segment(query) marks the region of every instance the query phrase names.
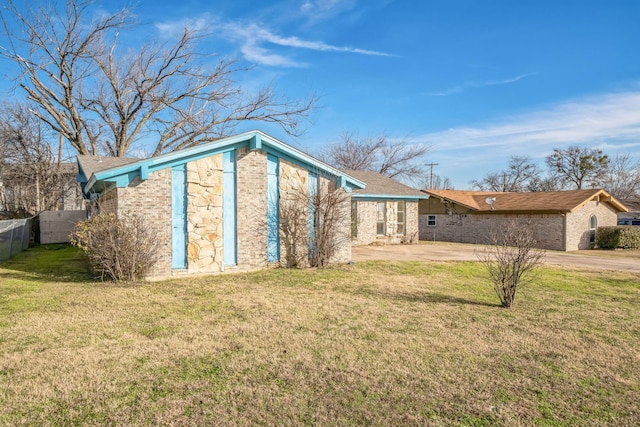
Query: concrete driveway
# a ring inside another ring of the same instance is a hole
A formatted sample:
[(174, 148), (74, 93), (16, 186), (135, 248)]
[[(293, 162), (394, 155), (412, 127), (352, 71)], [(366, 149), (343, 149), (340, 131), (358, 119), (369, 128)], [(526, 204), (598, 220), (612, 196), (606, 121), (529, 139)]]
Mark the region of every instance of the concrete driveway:
[[(476, 252), (482, 249), (482, 245), (456, 244), (439, 243), (425, 243), (414, 245), (357, 246), (352, 247), (352, 260), (356, 262), (368, 260), (439, 261), (477, 261)], [(547, 251), (543, 263), (550, 265), (557, 265), (580, 268), (622, 271), (640, 273), (640, 259), (636, 258), (612, 257), (580, 254), (555, 251)]]

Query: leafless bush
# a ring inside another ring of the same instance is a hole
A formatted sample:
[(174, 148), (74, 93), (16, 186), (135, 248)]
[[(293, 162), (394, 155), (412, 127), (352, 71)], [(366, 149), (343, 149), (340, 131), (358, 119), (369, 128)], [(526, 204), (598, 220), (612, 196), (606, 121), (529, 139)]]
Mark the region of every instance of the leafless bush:
[(400, 241), (401, 244), (413, 244), (418, 241), (418, 235), (417, 231), (412, 233), (405, 233), (402, 237)]
[(503, 307), (509, 308), (514, 304), (518, 287), (531, 279), (531, 271), (541, 264), (544, 257), (544, 251), (536, 247), (536, 241), (529, 225), (517, 220), (512, 220), (503, 230), (493, 230), (491, 234), (491, 244), (482, 251), (477, 253), (478, 259), (486, 268), (493, 285), (494, 289), (500, 300)]
[(316, 267), (325, 267), (331, 264), (341, 247), (350, 243), (350, 217), (348, 209), (350, 209), (350, 196), (343, 188), (335, 188), (335, 182), (328, 182), (323, 185), (321, 184), (315, 194), (311, 194), (311, 199), (313, 211), (313, 238), (309, 256), (310, 265)]
[(350, 223), (345, 222), (349, 220), (349, 194), (342, 189), (336, 187), (334, 182), (321, 178), (317, 189), (309, 192), (308, 188), (292, 188), (280, 199), (280, 236), (284, 251), (286, 267), (300, 267), (308, 265), (314, 267), (325, 267), (333, 263), (338, 252), (345, 244), (350, 244)]
[(102, 280), (106, 278), (114, 280), (132, 281), (143, 278), (158, 259), (157, 245), (154, 237), (144, 222), (143, 218), (134, 214), (126, 214), (118, 217), (114, 214), (99, 214), (77, 225), (72, 237), (72, 243), (80, 248), (88, 255), (92, 269), (99, 274)]
[(285, 259), (286, 267), (291, 268), (303, 267), (307, 264), (309, 249), (309, 216), (308, 211), (310, 203), (308, 194), (305, 191), (299, 190), (280, 201), (280, 233), (281, 239), (285, 252)]

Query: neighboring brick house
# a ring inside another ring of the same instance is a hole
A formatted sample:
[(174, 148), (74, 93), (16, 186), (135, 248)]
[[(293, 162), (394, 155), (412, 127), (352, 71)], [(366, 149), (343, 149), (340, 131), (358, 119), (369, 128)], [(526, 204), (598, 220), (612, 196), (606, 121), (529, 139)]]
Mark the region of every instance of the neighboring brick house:
[(595, 244), (597, 226), (614, 226), (617, 222), (617, 213), (628, 211), (624, 205), (603, 190), (597, 189), (567, 191), (510, 193), (445, 190), (422, 190), (431, 197), (420, 203), (420, 240), (428, 240), (483, 244), (491, 243), (490, 236), (491, 232), (505, 227), (512, 219), (517, 218), (532, 229), (534, 236), (541, 248), (554, 250), (569, 251), (591, 248)]
[(417, 243), (419, 233), (418, 210), (418, 201), (429, 197), (420, 191), (407, 186), (393, 179), (376, 172), (366, 171), (345, 171), (350, 175), (365, 183), (367, 188), (353, 190), (351, 199), (352, 243), (356, 245), (364, 245), (376, 242), (385, 243)]
[[(252, 131), (198, 146), (146, 159), (100, 158), (89, 156), (78, 156), (79, 180), (82, 184), (85, 193), (99, 211), (117, 213), (134, 212), (145, 217), (151, 230), (157, 237), (160, 259), (151, 272), (151, 276), (166, 276), (179, 273), (212, 273), (232, 269), (251, 269), (282, 262), (284, 256), (280, 233), (280, 200), (295, 192), (311, 192), (322, 186), (331, 185), (346, 194), (342, 213), (343, 219), (336, 222), (337, 232), (347, 236), (334, 257), (334, 262), (349, 262), (351, 257), (351, 247), (348, 240), (350, 223), (348, 206), (351, 190), (364, 188), (365, 183), (259, 131)], [(312, 241), (313, 215), (308, 213), (308, 202), (303, 202), (309, 222), (304, 228)]]

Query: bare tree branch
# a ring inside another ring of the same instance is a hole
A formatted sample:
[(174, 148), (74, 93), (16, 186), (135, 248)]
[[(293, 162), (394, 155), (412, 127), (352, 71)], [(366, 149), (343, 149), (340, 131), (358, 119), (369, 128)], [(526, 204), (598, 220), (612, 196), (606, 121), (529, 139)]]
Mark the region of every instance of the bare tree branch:
[[(127, 8), (112, 14), (97, 13), (92, 0), (66, 0), (64, 8), (37, 6), (23, 8), (10, 0), (1, 16), (5, 32), (11, 43), (2, 49), (2, 54), (16, 63), (21, 72), (18, 82), (34, 105), (33, 112), (56, 132), (61, 133), (80, 154), (104, 153), (114, 156), (123, 156), (144, 137), (155, 137), (154, 155), (176, 150), (215, 140), (232, 132), (239, 122), (256, 121), (278, 124), (292, 136), (303, 133), (302, 121), (308, 118), (316, 103), (315, 97), (299, 100), (290, 100), (278, 94), (271, 85), (252, 94), (246, 92), (234, 78), (246, 70), (232, 60), (220, 59), (213, 68), (203, 59), (211, 60), (197, 51), (203, 35), (186, 29), (175, 43), (141, 45), (123, 53), (118, 44), (118, 35), (132, 24), (131, 13)], [(18, 22), (17, 29), (10, 26), (10, 17)]]
[(349, 170), (365, 170), (374, 171), (393, 178), (414, 180), (419, 181), (425, 176), (427, 167), (424, 157), (431, 147), (424, 144), (413, 144), (405, 138), (398, 141), (391, 141), (384, 134), (374, 137), (360, 138), (352, 133), (345, 133), (340, 142), (329, 145), (325, 152), (320, 154), (321, 158), (340, 169)]

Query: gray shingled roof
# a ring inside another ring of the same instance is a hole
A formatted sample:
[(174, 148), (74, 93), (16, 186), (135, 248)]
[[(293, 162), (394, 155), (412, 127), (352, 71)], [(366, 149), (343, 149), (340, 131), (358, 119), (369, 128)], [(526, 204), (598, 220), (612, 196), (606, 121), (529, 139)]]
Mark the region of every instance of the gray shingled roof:
[(366, 183), (366, 189), (357, 189), (353, 191), (353, 195), (380, 195), (401, 196), (427, 198), (425, 193), (407, 186), (393, 179), (376, 172), (370, 171), (358, 171), (346, 170), (344, 172), (361, 181)]
[(94, 173), (126, 165), (141, 160), (141, 159), (132, 158), (114, 157), (83, 155), (78, 155), (77, 158), (80, 165), (85, 174), (87, 179), (91, 177)]

